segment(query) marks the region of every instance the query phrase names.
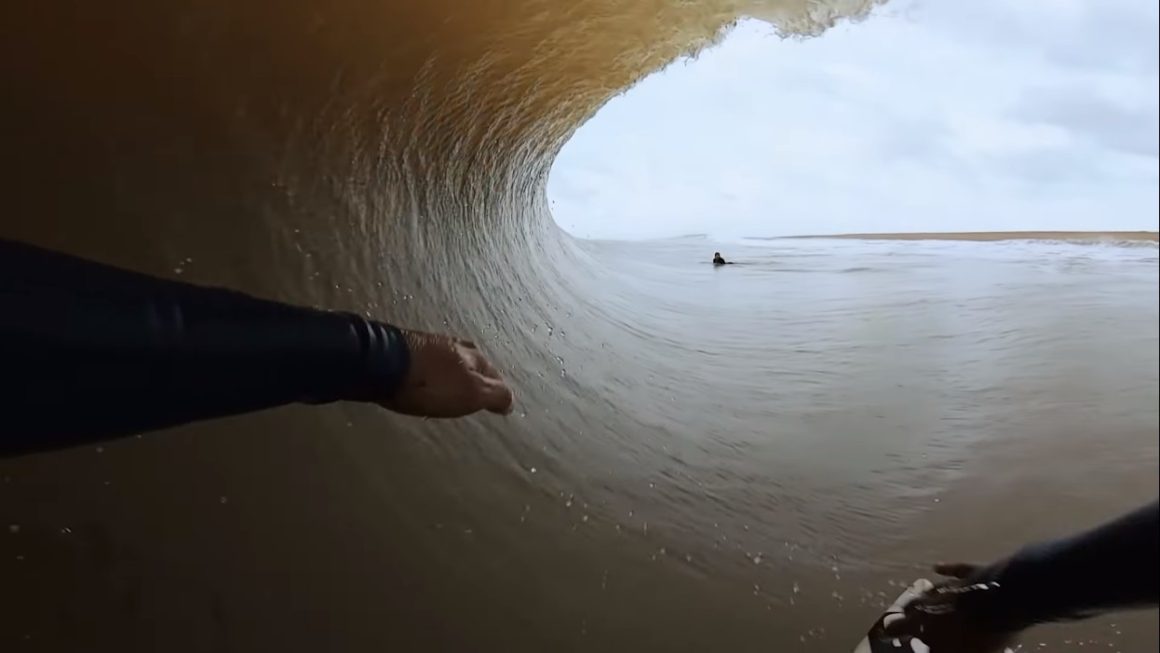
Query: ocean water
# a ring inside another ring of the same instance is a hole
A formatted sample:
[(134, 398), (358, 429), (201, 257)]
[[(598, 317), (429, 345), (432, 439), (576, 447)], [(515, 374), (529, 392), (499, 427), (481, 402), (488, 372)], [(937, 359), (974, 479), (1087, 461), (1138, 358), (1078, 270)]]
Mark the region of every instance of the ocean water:
[[(870, 2), (617, 2), (339, 3), (220, 1), (100, 4), (16, 0), (0, 9), (7, 100), (0, 109), (5, 146), (3, 235), (153, 273), (470, 336), (507, 372), (519, 398), (515, 415), (444, 422), (401, 418), (367, 406), (290, 407), (71, 451), (0, 461), (0, 646), (3, 650), (218, 651), (562, 651), (849, 651), (884, 604), (936, 559), (997, 557), (1030, 540), (1084, 528), (1155, 497), (1157, 468), (1157, 251), (1154, 244), (974, 243), (674, 239), (647, 243), (581, 242), (559, 231), (547, 211), (544, 181), (558, 147), (609, 97), (678, 55), (705, 46), (739, 15), (759, 15), (790, 33), (817, 33), (840, 15), (860, 15)], [(1153, 650), (1157, 642), (1155, 611), (1029, 632), (1034, 650)], [(707, 262), (717, 249), (738, 264), (716, 269)]]

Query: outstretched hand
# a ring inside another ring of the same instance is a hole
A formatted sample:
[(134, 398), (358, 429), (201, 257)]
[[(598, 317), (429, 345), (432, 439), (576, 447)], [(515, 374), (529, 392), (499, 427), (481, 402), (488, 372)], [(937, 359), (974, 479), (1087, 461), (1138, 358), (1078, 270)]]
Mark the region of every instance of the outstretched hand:
[(499, 373), (472, 342), (444, 335), (407, 330), (402, 332), (410, 352), (410, 368), (402, 384), (391, 399), (379, 402), (385, 408), (402, 414), (435, 418), (452, 418), (465, 416), (483, 410), (498, 414), (509, 414), (513, 409), (514, 397)]
[(972, 591), (987, 591), (972, 588), (982, 567), (966, 563), (936, 564), (933, 571), (948, 578), (907, 605), (904, 617), (891, 622), (886, 627), (887, 634), (895, 637), (908, 636), (920, 639), (934, 653), (989, 653), (1001, 651), (1012, 642), (1015, 633), (996, 630), (994, 626), (987, 623), (971, 610), (964, 598)]

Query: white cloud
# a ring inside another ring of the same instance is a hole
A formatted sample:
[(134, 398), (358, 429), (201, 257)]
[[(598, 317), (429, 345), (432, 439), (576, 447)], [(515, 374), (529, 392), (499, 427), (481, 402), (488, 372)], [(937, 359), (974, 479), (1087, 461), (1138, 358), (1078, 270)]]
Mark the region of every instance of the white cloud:
[(1158, 205), (1157, 6), (1124, 0), (982, 0), (970, 3), (933, 1), (893, 3), (862, 24), (839, 26), (817, 39), (781, 41), (766, 24), (746, 20), (721, 46), (690, 61), (678, 62), (612, 101), (575, 135), (560, 155), (548, 184), (557, 222), (579, 236), (635, 238), (706, 232), (724, 236), (863, 231), (1005, 229), (1156, 229)]

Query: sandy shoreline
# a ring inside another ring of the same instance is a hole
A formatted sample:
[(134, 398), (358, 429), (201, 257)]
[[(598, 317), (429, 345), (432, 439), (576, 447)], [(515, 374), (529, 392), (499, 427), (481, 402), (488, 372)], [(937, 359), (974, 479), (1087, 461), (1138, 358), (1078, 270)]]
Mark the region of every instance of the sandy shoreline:
[(969, 241), (1044, 240), (1091, 242), (1108, 241), (1112, 242), (1125, 241), (1158, 242), (1158, 232), (1152, 231), (1013, 231), (1009, 232), (926, 232), (904, 233), (867, 233), (787, 236), (782, 239), (846, 239), (869, 240), (924, 240)]

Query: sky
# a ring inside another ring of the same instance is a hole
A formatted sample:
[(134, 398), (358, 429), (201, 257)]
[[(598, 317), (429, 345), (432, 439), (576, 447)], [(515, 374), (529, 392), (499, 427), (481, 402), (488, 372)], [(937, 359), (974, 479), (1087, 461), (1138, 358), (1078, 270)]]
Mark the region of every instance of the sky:
[(717, 47), (671, 64), (610, 101), (563, 147), (549, 178), (548, 195), (556, 221), (567, 231), (585, 238), (643, 239), (702, 233), (719, 238), (862, 232), (1031, 230), (1157, 230), (1160, 177), (1158, 114), (1158, 9), (1155, 0), (902, 0), (889, 3), (858, 24), (843, 23), (818, 38), (781, 40), (767, 23), (746, 19)]

